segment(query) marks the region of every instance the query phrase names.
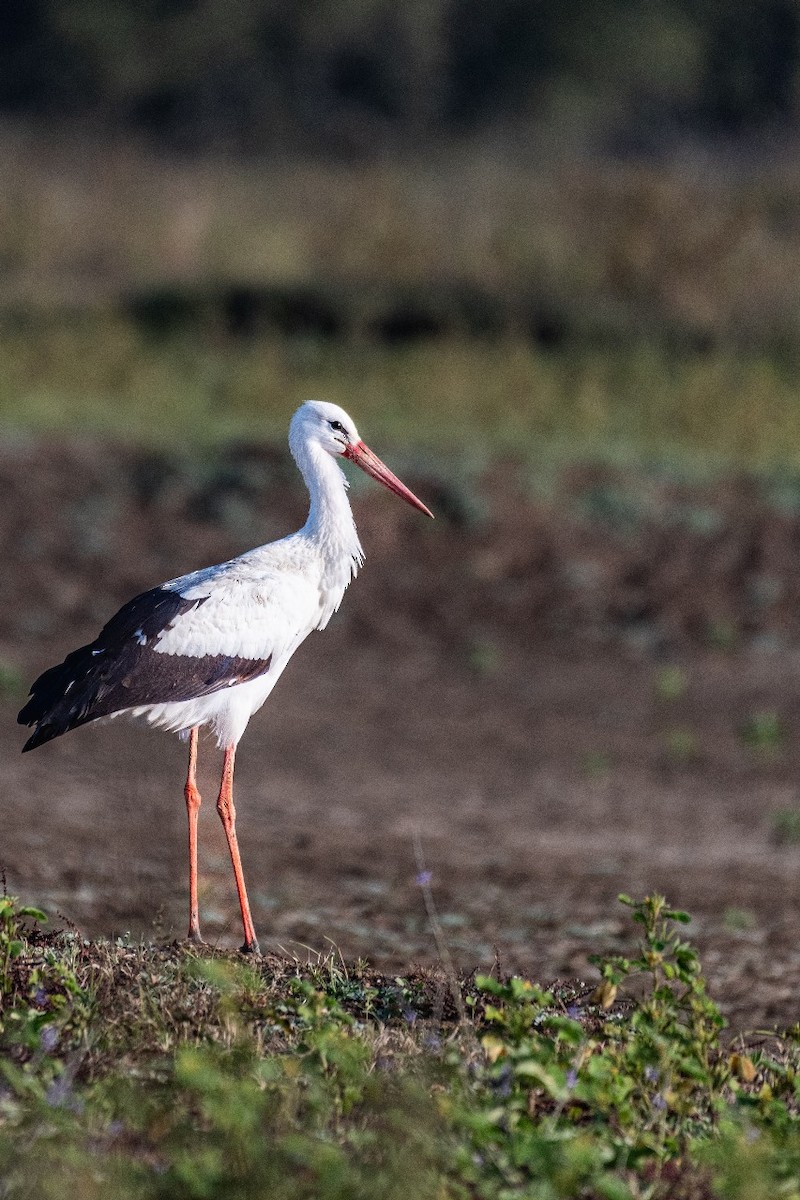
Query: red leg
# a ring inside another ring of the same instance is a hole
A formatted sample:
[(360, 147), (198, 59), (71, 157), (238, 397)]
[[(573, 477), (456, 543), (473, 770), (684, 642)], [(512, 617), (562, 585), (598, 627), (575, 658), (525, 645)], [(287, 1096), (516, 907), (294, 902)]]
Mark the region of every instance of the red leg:
[(190, 731), (189, 744), (189, 762), (186, 782), (184, 791), (187, 809), (189, 830), (189, 877), (190, 911), (188, 937), (191, 942), (202, 943), (199, 922), (197, 864), (197, 832), (198, 814), (201, 803), (201, 797), (196, 785), (196, 766), (198, 739), (198, 727), (194, 726)]
[(241, 912), (244, 931), (244, 943), (241, 949), (245, 953), (260, 953), (251, 915), (245, 884), (235, 827), (235, 809), (233, 801), (233, 780), (236, 745), (232, 745), (225, 748), (222, 777), (217, 807), (226, 835), (235, 877)]

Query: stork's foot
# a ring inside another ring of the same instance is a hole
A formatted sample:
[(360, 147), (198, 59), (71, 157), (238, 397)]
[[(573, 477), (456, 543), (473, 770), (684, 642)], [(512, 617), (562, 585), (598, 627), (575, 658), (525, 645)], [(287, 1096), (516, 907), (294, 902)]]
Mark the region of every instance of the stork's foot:
[(201, 934), (199, 928), (190, 928), (190, 929), (187, 935), (187, 940), (194, 945), (204, 946), (207, 944)]
[(255, 954), (260, 955), (261, 953), (258, 941), (255, 937), (251, 941), (247, 941), (241, 946), (240, 951), (243, 954)]

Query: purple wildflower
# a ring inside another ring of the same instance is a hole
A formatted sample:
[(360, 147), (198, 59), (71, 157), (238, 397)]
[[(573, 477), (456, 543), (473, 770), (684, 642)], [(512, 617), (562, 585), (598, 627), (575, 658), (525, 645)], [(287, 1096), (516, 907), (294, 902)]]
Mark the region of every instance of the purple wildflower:
[(666, 1107), (666, 1101), (662, 1094), (658, 1093), (653, 1098), (653, 1105), (656, 1110), (663, 1111)]
[(574, 1068), (570, 1068), (566, 1077), (566, 1085), (569, 1090), (573, 1090), (577, 1084), (578, 1076), (577, 1070)]
[(416, 885), (420, 887), (425, 887), (429, 886), (432, 880), (432, 872), (428, 870), (423, 870), (418, 873), (415, 880)]
[(57, 1047), (59, 1040), (59, 1031), (52, 1025), (47, 1025), (42, 1028), (40, 1035), (40, 1041), (41, 1047), (46, 1053), (50, 1053)]
[(46, 1101), (51, 1107), (68, 1109), (72, 1111), (81, 1111), (83, 1106), (81, 1101), (75, 1096), (72, 1090), (72, 1080), (69, 1072), (65, 1072), (51, 1083), (47, 1089), (45, 1097)]

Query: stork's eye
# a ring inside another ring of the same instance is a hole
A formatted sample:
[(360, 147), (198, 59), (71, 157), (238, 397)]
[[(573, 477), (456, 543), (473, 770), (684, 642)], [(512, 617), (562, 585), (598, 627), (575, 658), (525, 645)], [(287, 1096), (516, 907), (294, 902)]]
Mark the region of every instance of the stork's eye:
[(341, 422), (337, 420), (331, 420), (329, 423), (330, 427), (333, 431), (341, 433), (346, 436), (346, 432), (345, 428)]

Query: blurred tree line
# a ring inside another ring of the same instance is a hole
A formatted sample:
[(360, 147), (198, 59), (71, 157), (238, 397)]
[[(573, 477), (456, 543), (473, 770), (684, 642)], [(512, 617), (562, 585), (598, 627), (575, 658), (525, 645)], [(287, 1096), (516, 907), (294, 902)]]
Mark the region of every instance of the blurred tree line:
[(0, 112), (49, 121), (65, 119), (151, 135), (174, 147), (239, 151), (296, 150), (349, 154), (438, 143), (447, 138), (501, 133), (510, 137), (548, 131), (606, 149), (649, 150), (671, 136), (742, 136), (791, 125), (800, 107), (800, 6), (796, 0), (47, 0), (5, 0), (0, 6)]

